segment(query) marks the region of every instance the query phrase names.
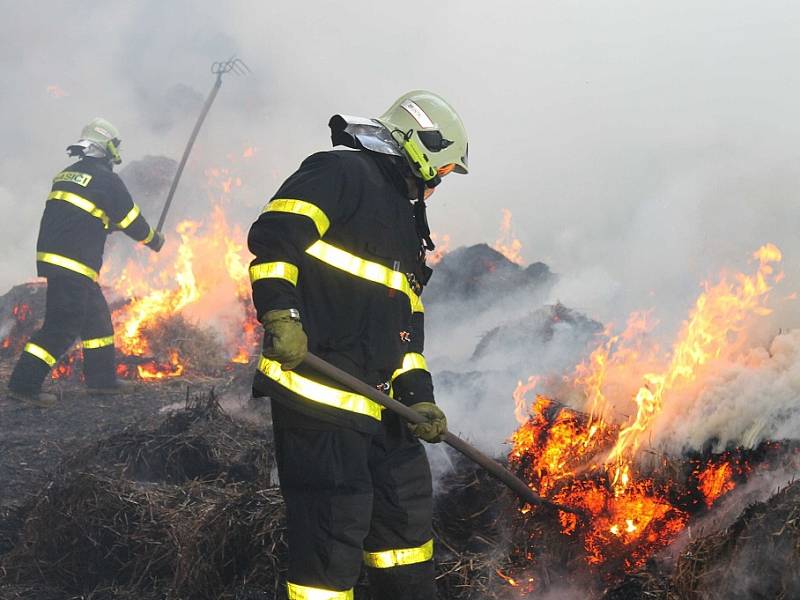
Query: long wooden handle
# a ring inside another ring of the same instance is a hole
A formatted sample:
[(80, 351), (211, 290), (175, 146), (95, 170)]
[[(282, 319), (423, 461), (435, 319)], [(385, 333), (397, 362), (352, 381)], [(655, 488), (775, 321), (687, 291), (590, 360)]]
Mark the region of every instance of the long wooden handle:
[[(583, 510), (550, 501), (537, 495), (520, 479), (501, 465), (464, 440), (448, 431), (443, 437), (443, 441), (483, 468), (492, 476), (507, 486), (525, 502), (535, 505), (546, 506), (577, 515), (583, 518), (589, 518)], [(419, 413), (313, 354), (308, 353), (304, 360), (305, 364), (342, 385), (389, 409), (411, 423), (423, 423), (427, 420)]]
[(200, 130), (221, 86), (222, 83), (221, 72), (217, 78), (206, 100), (185, 148), (184, 152), (173, 180), (155, 231), (161, 232), (168, 212), (170, 208), (176, 190), (187, 161)]

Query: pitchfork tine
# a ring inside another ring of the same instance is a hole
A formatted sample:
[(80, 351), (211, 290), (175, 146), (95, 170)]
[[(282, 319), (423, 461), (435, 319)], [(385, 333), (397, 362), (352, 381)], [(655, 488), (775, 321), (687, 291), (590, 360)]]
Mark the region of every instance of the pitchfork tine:
[(233, 68), (234, 72), (240, 75), (245, 75), (251, 72), (248, 66), (241, 59), (237, 58), (233, 60)]
[(224, 74), (231, 72), (238, 75), (245, 75), (251, 71), (243, 61), (234, 55), (226, 61), (219, 61), (212, 63), (211, 72), (215, 74), (219, 77)]

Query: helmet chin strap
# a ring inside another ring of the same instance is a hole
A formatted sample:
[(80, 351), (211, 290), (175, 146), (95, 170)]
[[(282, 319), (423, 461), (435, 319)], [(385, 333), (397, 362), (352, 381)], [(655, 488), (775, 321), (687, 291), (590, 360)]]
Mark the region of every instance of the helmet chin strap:
[(422, 247), (426, 250), (431, 251), (435, 249), (435, 245), (430, 236), (431, 233), (427, 219), (425, 197), (425, 191), (427, 187), (426, 182), (417, 177), (418, 198), (414, 205), (414, 214), (417, 233), (422, 243)]

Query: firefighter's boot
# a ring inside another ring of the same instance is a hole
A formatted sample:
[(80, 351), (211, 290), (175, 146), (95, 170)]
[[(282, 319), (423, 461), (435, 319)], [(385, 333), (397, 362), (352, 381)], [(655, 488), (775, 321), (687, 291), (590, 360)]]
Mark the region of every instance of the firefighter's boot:
[(55, 394), (44, 392), (31, 392), (17, 391), (9, 389), (6, 393), (6, 398), (20, 406), (32, 408), (49, 408), (57, 404), (58, 398)]

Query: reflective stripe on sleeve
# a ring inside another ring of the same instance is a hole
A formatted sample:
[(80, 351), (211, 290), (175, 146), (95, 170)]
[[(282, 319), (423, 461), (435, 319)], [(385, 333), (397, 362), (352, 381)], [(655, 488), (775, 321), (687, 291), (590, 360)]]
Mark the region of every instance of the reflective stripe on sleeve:
[(98, 278), (98, 273), (89, 267), (73, 259), (52, 253), (42, 252), (37, 252), (37, 261), (51, 264), (78, 273), (87, 277), (96, 282)]
[(106, 337), (90, 339), (82, 341), (82, 347), (85, 349), (97, 349), (109, 346), (113, 346), (114, 342), (114, 338), (112, 334), (111, 336)]
[(428, 370), (425, 358), (422, 354), (416, 353), (406, 353), (404, 356), (402, 366), (393, 373), (391, 379), (393, 381), (398, 377), (412, 370), (419, 369)]
[(151, 227), (147, 236), (142, 240), (141, 241), (142, 244), (148, 244), (151, 242), (155, 235), (155, 230)]
[(337, 389), (311, 380), (293, 371), (283, 371), (279, 362), (261, 356), (257, 368), (262, 374), (289, 390), (307, 399), (318, 403), (367, 416), (380, 421), (383, 407), (366, 397), (358, 394)]
[(378, 552), (364, 552), (364, 562), (366, 566), (374, 568), (382, 569), (425, 562), (431, 560), (433, 556), (433, 539), (419, 547), (411, 548), (386, 550)]
[(299, 274), (298, 268), (294, 264), (283, 262), (269, 262), (252, 265), (249, 270), (251, 284), (259, 280), (271, 278), (278, 278), (286, 280), (296, 286)]
[(412, 290), (408, 280), (404, 274), (398, 271), (394, 271), (378, 263), (366, 260), (318, 239), (305, 252), (329, 265), (349, 273), (357, 277), (380, 284), (405, 294), (410, 302), (412, 312), (424, 312), (424, 308), (421, 300), (417, 294)]
[(121, 221), (117, 225), (118, 228), (123, 230), (127, 228), (140, 214), (140, 208), (134, 203), (133, 207)]
[(354, 594), (352, 589), (345, 591), (335, 591), (303, 586), (289, 582), (287, 582), (287, 594), (288, 600), (354, 600)]
[(79, 195), (63, 191), (53, 191), (48, 196), (47, 201), (58, 200), (65, 201), (99, 219), (107, 230), (110, 220), (104, 211), (96, 206), (93, 202)]
[(23, 351), (31, 354), (46, 363), (51, 368), (56, 362), (56, 358), (52, 354), (42, 347), (29, 341), (24, 347)]
[(297, 199), (274, 199), (267, 204), (262, 212), (283, 212), (305, 216), (310, 218), (314, 223), (320, 237), (322, 237), (331, 225), (329, 219), (323, 211), (313, 204), (309, 202)]

